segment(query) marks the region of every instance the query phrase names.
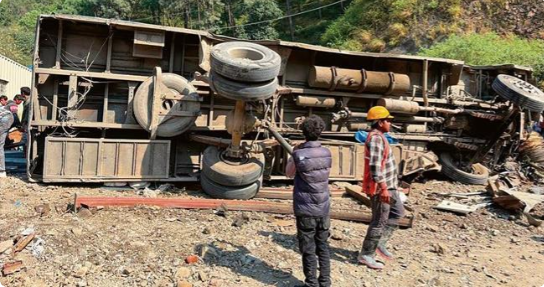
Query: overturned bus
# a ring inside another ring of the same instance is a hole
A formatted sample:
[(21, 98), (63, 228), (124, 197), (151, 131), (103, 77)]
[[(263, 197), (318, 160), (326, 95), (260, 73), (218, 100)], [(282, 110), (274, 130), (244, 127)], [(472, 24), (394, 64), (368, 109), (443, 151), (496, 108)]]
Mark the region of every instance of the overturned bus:
[(257, 41), (245, 42), (200, 31), (101, 18), (61, 15), (41, 15), (37, 23), (28, 147), (28, 176), (31, 180), (45, 182), (178, 182), (201, 181), (204, 190), (214, 197), (233, 198), (251, 198), (264, 182), (287, 179), (284, 172), (290, 146), (304, 139), (298, 126), (306, 116), (319, 115), (328, 124), (321, 141), (333, 154), (331, 181), (357, 181), (362, 179), (364, 147), (355, 139), (356, 132), (367, 131), (366, 112), (374, 105), (385, 105), (396, 118), (394, 153), (402, 176), (409, 177), (427, 170), (440, 170), (451, 178), (466, 183), (481, 184), (486, 182), (490, 168), (500, 163), (522, 138), (524, 127), (544, 109), (543, 93), (527, 82), (533, 81), (531, 69), (512, 65), (484, 67), (467, 67), (462, 61), (403, 55), (353, 52), (284, 41)]

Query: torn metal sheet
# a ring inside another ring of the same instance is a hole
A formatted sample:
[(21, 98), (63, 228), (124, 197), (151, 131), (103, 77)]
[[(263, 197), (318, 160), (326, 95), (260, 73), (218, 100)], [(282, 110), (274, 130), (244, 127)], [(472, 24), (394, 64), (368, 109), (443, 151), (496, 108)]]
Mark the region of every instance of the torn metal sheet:
[(443, 200), (440, 204), (435, 207), (436, 209), (454, 212), (457, 213), (466, 215), (479, 209), (480, 208), (488, 206), (492, 204), (493, 203), (484, 203), (473, 205), (469, 205), (461, 204), (451, 201), (447, 200)]

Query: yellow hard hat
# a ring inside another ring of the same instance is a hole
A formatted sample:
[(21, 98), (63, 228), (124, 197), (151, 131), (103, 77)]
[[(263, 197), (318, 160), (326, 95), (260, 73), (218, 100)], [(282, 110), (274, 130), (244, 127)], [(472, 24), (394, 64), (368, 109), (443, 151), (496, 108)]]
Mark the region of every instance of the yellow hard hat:
[(374, 106), (368, 111), (367, 118), (368, 121), (372, 121), (384, 119), (393, 119), (394, 117), (390, 115), (390, 113), (385, 107), (381, 106)]

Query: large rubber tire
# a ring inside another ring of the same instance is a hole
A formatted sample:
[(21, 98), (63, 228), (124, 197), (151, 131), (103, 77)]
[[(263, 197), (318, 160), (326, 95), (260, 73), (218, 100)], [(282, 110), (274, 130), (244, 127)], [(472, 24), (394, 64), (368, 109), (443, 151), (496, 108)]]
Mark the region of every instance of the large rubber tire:
[(274, 51), (264, 46), (258, 44), (246, 42), (226, 42), (214, 46), (211, 52), (211, 70), (225, 77), (236, 81), (247, 82), (264, 82), (269, 81), (277, 77), (280, 71), (281, 63), (281, 57)]
[(267, 99), (273, 96), (278, 87), (278, 79), (276, 78), (268, 82), (256, 83), (247, 83), (237, 82), (223, 77), (212, 71), (210, 74), (210, 80), (212, 84), (212, 87), (217, 94), (224, 97), (232, 100), (253, 101), (258, 101)]
[(221, 185), (228, 186), (244, 186), (256, 182), (261, 177), (264, 170), (264, 163), (265, 159), (263, 154), (251, 154), (245, 163), (237, 165), (228, 163), (221, 159), (221, 154), (223, 150), (221, 150), (214, 146), (208, 146), (203, 153), (202, 166), (202, 173), (215, 182)]
[[(153, 91), (152, 86), (154, 80), (150, 77), (139, 86), (135, 94), (133, 105), (134, 114), (137, 121), (145, 130), (150, 131)], [(192, 117), (171, 117), (163, 121), (157, 128), (157, 135), (163, 137), (172, 137), (181, 134), (193, 126), (197, 116)], [(197, 89), (192, 85), (183, 77), (177, 74), (165, 73), (162, 75), (164, 84), (173, 92), (179, 95), (187, 95), (194, 99), (198, 99)], [(180, 111), (200, 112), (200, 102), (196, 101), (182, 101)], [(165, 106), (160, 108), (166, 110)], [(174, 106), (177, 107), (176, 100)]]
[(527, 82), (513, 76), (502, 74), (497, 76), (492, 85), (492, 87), (501, 97), (518, 105), (532, 112), (536, 112), (541, 113), (544, 109), (544, 92)]
[(486, 185), (489, 178), (489, 170), (481, 164), (475, 164), (472, 166), (476, 173), (469, 173), (462, 170), (458, 168), (453, 159), (451, 155), (447, 153), (443, 153), (439, 156), (442, 167), (442, 173), (451, 179), (458, 182), (466, 184), (481, 185)]
[(224, 199), (240, 199), (245, 200), (253, 198), (258, 192), (262, 183), (259, 179), (255, 182), (248, 185), (235, 187), (225, 186), (219, 184), (208, 178), (205, 174), (201, 174), (201, 185), (204, 192), (213, 198)]

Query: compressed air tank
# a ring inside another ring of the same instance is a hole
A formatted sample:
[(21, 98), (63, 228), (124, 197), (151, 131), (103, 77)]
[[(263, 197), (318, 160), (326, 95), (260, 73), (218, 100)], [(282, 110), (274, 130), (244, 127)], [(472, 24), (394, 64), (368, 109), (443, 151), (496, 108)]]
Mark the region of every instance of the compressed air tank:
[(364, 93), (381, 94), (399, 96), (406, 94), (410, 89), (411, 85), (409, 76), (405, 74), (401, 74), (390, 72), (383, 72), (367, 71), (364, 69), (359, 70), (330, 67), (313, 66), (310, 70), (308, 81), (309, 86), (316, 88), (321, 88), (330, 90), (353, 91), (357, 93)]
[(313, 107), (332, 108), (336, 106), (336, 102), (335, 98), (331, 97), (315, 96), (305, 96), (301, 95), (296, 98), (296, 103), (298, 106), (311, 107)]
[(416, 102), (400, 100), (385, 98), (380, 98), (382, 99), (378, 99), (377, 104), (378, 106), (382, 106), (386, 108), (392, 113), (410, 114), (411, 115), (417, 114), (420, 110), (419, 104)]

